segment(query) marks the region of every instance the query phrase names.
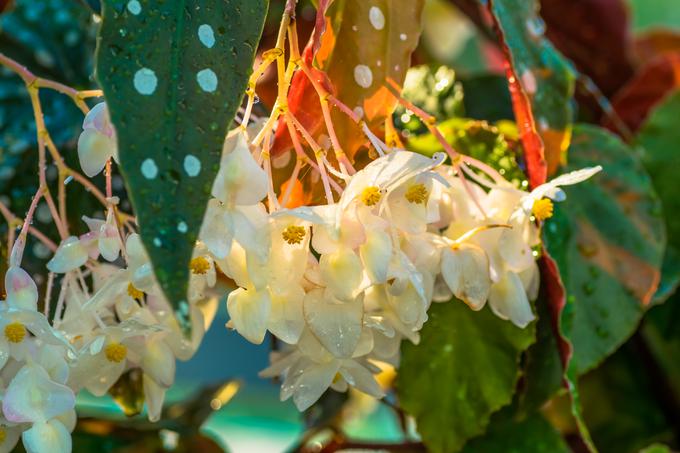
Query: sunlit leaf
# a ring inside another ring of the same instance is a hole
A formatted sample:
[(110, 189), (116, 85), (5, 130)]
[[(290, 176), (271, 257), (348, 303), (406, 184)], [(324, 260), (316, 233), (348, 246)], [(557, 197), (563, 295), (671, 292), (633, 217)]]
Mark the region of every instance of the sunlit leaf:
[(592, 126), (577, 125), (570, 150), (570, 161), (565, 171), (601, 164), (605, 170), (586, 182), (565, 188), (568, 200), (556, 206), (555, 216), (547, 221), (544, 230), (545, 247), (557, 264), (566, 292), (566, 304), (560, 316), (560, 332), (574, 346), (569, 368), (580, 374), (594, 367), (610, 354), (632, 334), (658, 286), (665, 242), (665, 233), (660, 202), (641, 163), (632, 150), (608, 132)]
[[(267, 0), (243, 0), (167, 2), (155, 0), (141, 3), (122, 0), (103, 1), (103, 12), (97, 58), (97, 77), (103, 88), (118, 135), (121, 169), (131, 194), (143, 241), (153, 263), (158, 281), (182, 322), (188, 315), (187, 292), (188, 266), (219, 163), (224, 137), (242, 98), (252, 65), (267, 8)], [(190, 328), (189, 322), (183, 322), (186, 331)]]
[(428, 312), (429, 320), (422, 329), (420, 344), (416, 346), (407, 341), (402, 344), (402, 357), (397, 383), (397, 391), (401, 405), (407, 412), (415, 417), (418, 431), (429, 450), (433, 452), (457, 452), (469, 438), (482, 434), (485, 430), (491, 414), (510, 402), (520, 373), (519, 364), (520, 355), (534, 340), (535, 330), (533, 324), (523, 330), (497, 317), (487, 308), (477, 312), (473, 311), (460, 301), (453, 300), (445, 303), (434, 304)]

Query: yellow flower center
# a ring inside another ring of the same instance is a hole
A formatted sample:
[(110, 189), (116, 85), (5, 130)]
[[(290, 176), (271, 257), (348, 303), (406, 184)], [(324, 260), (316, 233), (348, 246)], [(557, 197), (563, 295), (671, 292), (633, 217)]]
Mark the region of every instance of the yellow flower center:
[(128, 295), (134, 299), (140, 301), (142, 300), (144, 295), (143, 291), (142, 291), (138, 289), (131, 283), (128, 284), (127, 291)]
[(26, 329), (24, 325), (18, 322), (14, 322), (6, 325), (4, 330), (4, 334), (8, 341), (12, 343), (18, 343), (22, 342), (26, 335)]
[(332, 382), (333, 384), (337, 384), (342, 378), (342, 375), (338, 372), (337, 371), (334, 377)]
[(542, 198), (542, 199), (534, 201), (532, 208), (532, 213), (537, 220), (541, 221), (552, 217), (553, 213), (553, 203), (550, 199), (546, 198)]
[(429, 195), (428, 191), (424, 184), (419, 183), (410, 186), (407, 190), (404, 195), (407, 201), (411, 203), (418, 204), (423, 204), (426, 202)]
[(380, 189), (376, 186), (371, 186), (364, 188), (360, 195), (360, 199), (363, 204), (367, 206), (373, 206), (377, 204), (381, 200), (381, 196)]
[(202, 256), (194, 258), (190, 261), (190, 266), (189, 264), (190, 269), (193, 274), (206, 274), (210, 268), (210, 264), (208, 260)]
[(6, 431), (4, 427), (0, 427), (0, 445), (6, 440), (7, 436), (7, 435)]
[(282, 233), (282, 238), (289, 244), (297, 244), (301, 243), (305, 236), (306, 232), (305, 228), (301, 226), (294, 225), (290, 225), (285, 228)]
[(104, 352), (106, 357), (110, 362), (119, 363), (123, 361), (126, 357), (127, 353), (127, 347), (122, 344), (113, 342), (115, 343), (110, 343), (105, 347)]

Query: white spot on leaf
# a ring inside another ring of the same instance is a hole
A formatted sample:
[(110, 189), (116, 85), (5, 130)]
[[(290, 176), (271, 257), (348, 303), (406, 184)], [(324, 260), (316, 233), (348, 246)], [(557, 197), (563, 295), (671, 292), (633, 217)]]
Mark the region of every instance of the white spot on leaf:
[(354, 78), (357, 84), (363, 88), (367, 88), (371, 86), (373, 79), (372, 71), (368, 66), (359, 64), (354, 69)]
[(162, 240), (161, 242), (160, 238), (157, 237), (153, 239), (153, 244), (157, 247), (161, 247), (162, 243)]
[(195, 156), (190, 154), (185, 157), (183, 165), (186, 173), (191, 177), (195, 177), (200, 173), (201, 169), (201, 161)]
[(188, 226), (185, 221), (180, 221), (177, 226), (177, 228), (178, 232), (182, 233), (186, 233), (188, 230)]
[(130, 0), (127, 4), (127, 8), (130, 13), (134, 15), (139, 15), (142, 9), (141, 4), (136, 0)]
[(153, 179), (157, 176), (158, 172), (158, 168), (154, 160), (150, 158), (146, 158), (142, 163), (140, 169), (143, 176), (147, 179)]
[(198, 72), (196, 78), (199, 85), (203, 91), (208, 92), (213, 92), (217, 89), (218, 81), (216, 74), (211, 69), (207, 68)]
[(135, 73), (133, 81), (135, 89), (142, 95), (151, 95), (155, 90), (157, 86), (157, 78), (153, 70), (146, 68), (142, 68)]
[(369, 9), (369, 20), (372, 26), (377, 30), (382, 30), (385, 25), (385, 18), (383, 13), (379, 7), (374, 6)]
[(407, 39), (407, 35), (405, 33), (401, 33), (400, 36), (400, 40), (402, 41), (406, 41)]
[(210, 48), (214, 47), (215, 41), (214, 32), (211, 26), (207, 24), (201, 24), (198, 29), (198, 36), (200, 41), (205, 47)]

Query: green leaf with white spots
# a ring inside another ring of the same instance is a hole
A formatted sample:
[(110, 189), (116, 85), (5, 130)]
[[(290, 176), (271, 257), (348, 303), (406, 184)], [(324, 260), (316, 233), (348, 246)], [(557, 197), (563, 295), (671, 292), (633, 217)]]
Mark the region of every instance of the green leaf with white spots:
[[(158, 281), (181, 321), (185, 321), (188, 306), (186, 302), (189, 273), (188, 265), (203, 218), (213, 181), (218, 169), (224, 137), (240, 103), (249, 77), (268, 6), (268, 0), (184, 0), (170, 1), (104, 0), (97, 55), (96, 76), (103, 89), (118, 136), (121, 167), (137, 217), (143, 242), (150, 256)], [(188, 331), (189, 323), (182, 322)]]
[(555, 216), (547, 221), (544, 229), (544, 245), (558, 266), (566, 292), (566, 304), (560, 316), (560, 328), (562, 335), (573, 345), (573, 354), (566, 373), (573, 378), (596, 366), (619, 347), (635, 330), (660, 281), (660, 272), (666, 240), (661, 204), (650, 179), (636, 154), (615, 136), (601, 128), (580, 124), (575, 126), (568, 165), (564, 172), (600, 164), (604, 170), (589, 180), (566, 188), (567, 200), (555, 206)]
[(534, 325), (521, 329), (497, 317), (487, 308), (477, 312), (473, 311), (460, 301), (454, 300), (449, 302), (433, 304), (428, 313), (429, 319), (422, 329), (420, 344), (416, 346), (409, 342), (402, 343), (402, 356), (397, 384), (397, 391), (402, 408), (416, 419), (418, 430), (429, 452), (454, 452), (459, 450), (467, 440), (484, 432), (492, 413), (511, 402), (520, 371), (519, 366), (520, 355), (533, 343), (535, 336)]

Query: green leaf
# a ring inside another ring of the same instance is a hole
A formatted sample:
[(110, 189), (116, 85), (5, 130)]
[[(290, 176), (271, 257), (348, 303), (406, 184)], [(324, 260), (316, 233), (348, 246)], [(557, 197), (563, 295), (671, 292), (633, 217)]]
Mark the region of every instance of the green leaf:
[(553, 173), (562, 161), (569, 142), (574, 114), (574, 106), (572, 99), (574, 90), (575, 72), (572, 66), (553, 46), (544, 36), (545, 25), (538, 14), (538, 2), (534, 0), (519, 1), (513, 0), (495, 0), (491, 3), (491, 9), (500, 27), (503, 39), (510, 52), (512, 68), (520, 84), (530, 99), (537, 130), (545, 144), (545, 157), (548, 163), (549, 174)]
[(540, 296), (535, 304), (538, 318), (536, 325), (536, 342), (530, 346), (525, 355), (521, 390), (518, 394), (518, 409), (520, 414), (529, 414), (536, 411), (563, 387), (563, 369), (556, 335), (553, 328), (548, 301)]
[(665, 259), (662, 284), (656, 298), (659, 303), (675, 291), (680, 281), (680, 260), (678, 250), (680, 250), (680, 216), (676, 214), (680, 211), (680, 198), (677, 193), (677, 176), (680, 172), (680, 157), (677, 152), (677, 145), (680, 141), (680, 130), (677, 125), (677, 119), (680, 112), (680, 91), (676, 90), (670, 94), (656, 106), (642, 126), (637, 137), (637, 143), (644, 148), (642, 156), (643, 162), (650, 174), (655, 188), (661, 198), (666, 216), (665, 220), (668, 231), (669, 247)]
[(653, 444), (641, 450), (640, 449), (640, 453), (671, 453), (671, 449), (668, 446), (660, 444)]
[(573, 345), (573, 354), (568, 369), (570, 375), (579, 375), (594, 367), (615, 350), (634, 332), (643, 313), (645, 305), (650, 302), (658, 284), (665, 243), (665, 232), (661, 211), (661, 204), (641, 163), (631, 149), (614, 136), (600, 128), (586, 125), (577, 125), (569, 152), (570, 160), (564, 171), (570, 171), (599, 164), (605, 168), (602, 172), (585, 182), (564, 188), (568, 199), (555, 207), (555, 215), (544, 227), (544, 246), (558, 265), (566, 292), (566, 305), (560, 317), (560, 333)]
[(655, 441), (673, 441), (673, 427), (658, 404), (658, 398), (668, 398), (644, 365), (635, 342), (631, 340), (596, 369), (579, 379), (579, 390), (582, 398), (583, 414), (596, 445), (601, 448), (602, 452), (633, 453)]
[(532, 453), (567, 453), (571, 451), (556, 429), (539, 414), (534, 414), (518, 422), (506, 417), (502, 419), (494, 416), (488, 430), (484, 435), (469, 442), (462, 451), (464, 453), (511, 452)]
[(402, 345), (402, 357), (397, 384), (397, 391), (402, 408), (415, 417), (418, 430), (428, 449), (434, 452), (457, 452), (468, 439), (484, 432), (492, 413), (511, 402), (517, 380), (520, 374), (519, 365), (520, 354), (534, 341), (534, 325), (521, 329), (497, 317), (487, 308), (477, 312), (471, 310), (460, 301), (454, 300), (446, 303), (433, 304), (428, 313), (429, 319), (421, 331), (421, 343), (417, 346), (405, 341)]
[(140, 228), (142, 239), (154, 267), (157, 279), (185, 330), (189, 330), (187, 296), (188, 266), (218, 168), (225, 135), (243, 96), (267, 10), (267, 0), (194, 0), (130, 2), (123, 0), (105, 0), (103, 4), (102, 24), (97, 53), (97, 77), (103, 88), (118, 135), (120, 162)]

